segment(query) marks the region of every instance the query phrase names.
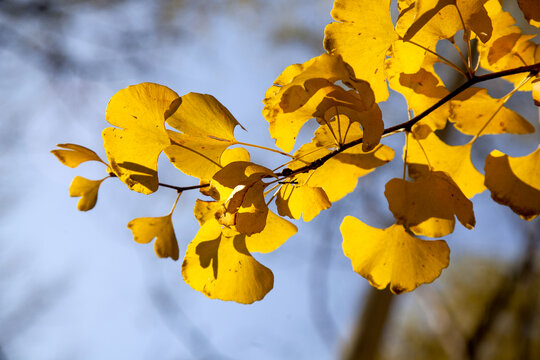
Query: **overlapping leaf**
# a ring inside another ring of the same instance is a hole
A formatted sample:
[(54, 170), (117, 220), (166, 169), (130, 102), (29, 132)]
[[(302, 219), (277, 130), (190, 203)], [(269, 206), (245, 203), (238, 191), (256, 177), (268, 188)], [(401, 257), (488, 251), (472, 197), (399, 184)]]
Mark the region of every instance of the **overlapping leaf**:
[(477, 135), (482, 128), (482, 134), (501, 134), (505, 133), (516, 134), (525, 134), (534, 132), (534, 128), (527, 120), (517, 113), (504, 106), (504, 98), (497, 99), (491, 97), (488, 93), (487, 89), (471, 88), (468, 93), (470, 97), (464, 98), (462, 97), (454, 99), (450, 102), (450, 115), (449, 120), (455, 123), (455, 127), (463, 133), (470, 135)]
[[(324, 54), (305, 63), (290, 66), (276, 79), (275, 83), (267, 92), (264, 101), (265, 107), (262, 112), (270, 125), (269, 132), (276, 141), (276, 145), (285, 151), (292, 151), (298, 132), (309, 119), (316, 118), (321, 124), (329, 120), (337, 112), (349, 115), (351, 120), (359, 122), (363, 126), (366, 133), (365, 149), (373, 148), (378, 142), (384, 128), (380, 111), (376, 104), (372, 90), (367, 82), (355, 79), (354, 75), (349, 66), (342, 61), (340, 57)], [(333, 83), (339, 81), (350, 87), (349, 91)]]
[(81, 197), (78, 202), (77, 205), (78, 210), (83, 211), (87, 211), (93, 209), (97, 201), (98, 194), (99, 188), (101, 184), (106, 178), (99, 180), (91, 180), (78, 176), (73, 179), (73, 180), (69, 188), (69, 193), (71, 197)]
[(453, 233), (455, 222), (455, 216), (467, 229), (473, 229), (475, 222), (472, 202), (465, 196), (454, 182), (445, 174), (441, 172), (430, 172), (412, 182), (395, 178), (386, 183), (385, 194), (390, 208), (398, 224), (402, 224), (416, 235), (423, 235), (431, 237), (440, 237)]
[(394, 225), (385, 229), (374, 228), (351, 216), (347, 216), (343, 221), (340, 228), (343, 238), (343, 249), (346, 256), (351, 260), (354, 271), (367, 279), (371, 285), (379, 289), (383, 289), (390, 283), (390, 290), (396, 294), (411, 291), (422, 284), (431, 282), (436, 279), (449, 264), (449, 248), (444, 240), (429, 241), (419, 239), (407, 233), (402, 225)]
[(80, 145), (72, 144), (66, 143), (68, 144), (57, 144), (58, 148), (59, 147), (63, 149), (56, 149), (51, 151), (58, 159), (61, 163), (69, 167), (74, 168), (78, 166), (82, 163), (88, 161), (97, 161), (107, 165), (95, 152), (85, 147)]
[(537, 0), (517, 0), (518, 3), (525, 17), (530, 24), (539, 27), (540, 25), (540, 7)]
[(204, 223), (194, 239), (188, 246), (182, 266), (182, 274), (185, 281), (194, 289), (203, 293), (210, 298), (232, 301), (248, 304), (263, 298), (273, 288), (273, 275), (271, 271), (252, 257), (246, 246), (246, 237), (233, 231), (229, 231), (214, 219), (210, 219)]
[(331, 15), (337, 21), (327, 25), (325, 32), (324, 47), (329, 53), (341, 55), (346, 62), (351, 65), (357, 78), (368, 81), (374, 91), (377, 102), (383, 101), (388, 98), (388, 91), (386, 83), (386, 78), (383, 65), (389, 48), (398, 39), (398, 35), (395, 31), (390, 15), (390, 0), (377, 1), (365, 0), (335, 0)]
[(407, 158), (409, 174), (412, 178), (418, 178), (430, 171), (430, 166), (432, 171), (441, 171), (447, 173), (458, 186), (467, 198), (471, 198), (475, 195), (485, 190), (484, 181), (484, 176), (476, 170), (471, 161), (471, 155), (472, 141), (464, 145), (455, 146), (447, 145), (437, 137), (428, 126), (424, 125), (416, 128), (409, 136)]
[(486, 158), (485, 171), (485, 185), (490, 190), (493, 200), (501, 204), (509, 206), (512, 210), (526, 220), (531, 220), (540, 214), (540, 147), (535, 151), (527, 156), (519, 157), (511, 157), (499, 151), (495, 150)]
[(171, 257), (174, 260), (178, 260), (179, 256), (179, 249), (172, 222), (172, 213), (168, 214), (168, 215), (160, 217), (150, 217), (136, 218), (129, 222), (127, 226), (132, 232), (136, 242), (145, 244), (150, 242), (155, 238), (154, 248), (157, 256), (161, 258)]
[(122, 89), (112, 97), (107, 107), (107, 121), (118, 128), (109, 127), (103, 130), (104, 145), (111, 168), (122, 181), (132, 190), (146, 194), (156, 191), (158, 187), (157, 164), (159, 153), (171, 144), (165, 128), (165, 119), (176, 110), (179, 104), (178, 94), (166, 87), (158, 84), (144, 83)]
[(308, 174), (299, 174), (295, 176), (296, 183), (288, 183), (283, 185), (280, 189), (276, 199), (276, 204), (279, 215), (297, 219), (302, 217), (304, 221), (309, 222), (323, 210), (327, 209), (332, 205), (323, 189), (319, 187), (312, 187), (305, 185), (308, 178)]
[[(392, 160), (394, 156), (394, 150), (380, 143), (376, 148), (368, 152), (364, 152), (359, 146), (352, 147), (334, 156), (309, 174), (306, 186), (323, 188), (330, 202), (337, 201), (353, 191), (356, 186), (358, 178), (367, 174)], [(334, 150), (338, 149), (340, 145), (363, 138), (363, 133), (358, 123), (349, 121), (348, 117), (342, 114), (332, 121), (318, 128), (312, 141), (304, 145), (294, 154), (296, 160), (289, 165), (290, 169), (295, 170), (320, 158), (329, 154)]]
[(181, 97), (179, 105), (175, 112), (167, 119), (167, 124), (181, 132), (168, 131), (172, 144), (164, 150), (170, 161), (181, 171), (188, 175), (207, 181), (221, 168), (220, 161), (221, 156), (225, 149), (235, 143), (234, 130), (239, 123), (221, 103), (211, 95), (194, 93), (189, 93)]

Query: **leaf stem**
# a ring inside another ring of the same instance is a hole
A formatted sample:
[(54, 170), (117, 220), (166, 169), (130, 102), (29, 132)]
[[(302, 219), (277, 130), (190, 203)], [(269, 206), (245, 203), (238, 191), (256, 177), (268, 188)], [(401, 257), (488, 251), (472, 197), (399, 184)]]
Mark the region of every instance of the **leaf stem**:
[(234, 145), (241, 145), (253, 147), (269, 151), (281, 154), (282, 155), (292, 158), (294, 158), (293, 155), (283, 152), (279, 150), (266, 147), (254, 144), (247, 143), (235, 141), (231, 143)]
[(438, 57), (441, 61), (460, 73), (466, 77), (467, 77), (467, 75), (461, 68), (445, 57), (430, 49), (426, 47), (411, 40), (406, 40), (410, 43), (417, 46), (430, 53)]

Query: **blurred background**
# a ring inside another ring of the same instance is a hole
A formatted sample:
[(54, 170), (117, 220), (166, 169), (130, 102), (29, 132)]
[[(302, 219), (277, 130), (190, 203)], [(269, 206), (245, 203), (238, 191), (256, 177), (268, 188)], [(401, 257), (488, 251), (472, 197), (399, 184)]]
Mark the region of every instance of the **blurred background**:
[[(152, 246), (136, 244), (125, 224), (137, 217), (166, 215), (175, 197), (175, 192), (164, 188), (149, 197), (129, 191), (121, 182), (106, 180), (101, 187), (97, 207), (85, 214), (76, 210), (77, 199), (68, 197), (68, 185), (77, 174), (94, 180), (104, 177), (100, 165), (87, 163), (74, 170), (63, 166), (49, 152), (58, 143), (74, 143), (87, 146), (105, 158), (101, 136), (107, 102), (115, 92), (129, 85), (149, 81), (166, 85), (181, 95), (191, 91), (211, 94), (221, 101), (248, 131), (235, 133), (239, 141), (274, 146), (261, 112), (264, 92), (287, 65), (303, 62), (322, 53), (323, 27), (331, 21), (332, 0), (190, 0), (0, 0), (0, 91), (2, 110), (0, 125), (0, 359), (490, 359), (540, 359), (540, 284), (538, 260), (540, 220), (525, 222), (506, 208), (492, 202), (488, 191), (473, 198), (478, 226), (471, 232), (458, 225), (455, 232), (446, 238), (452, 251), (450, 266), (434, 284), (424, 285), (412, 293), (395, 296), (371, 288), (365, 280), (352, 271), (350, 262), (342, 253), (339, 225), (345, 215), (353, 215), (372, 226), (384, 227), (394, 223), (383, 194), (385, 181), (401, 176), (403, 135), (392, 136), (383, 141), (396, 150), (396, 161), (359, 180), (357, 190), (309, 223), (295, 222), (300, 231), (275, 253), (254, 256), (275, 273), (274, 289), (261, 301), (248, 306), (208, 299), (182, 281), (179, 262), (156, 258)], [(473, 147), (476, 167), (482, 171), (484, 158), (494, 147), (517, 157), (532, 152), (539, 142), (538, 109), (531, 105), (530, 94), (518, 94), (509, 102), (538, 129), (533, 135), (483, 137)], [(183, 194), (173, 220), (182, 254), (198, 228), (192, 212), (196, 191)], [(404, 98), (394, 92), (389, 100), (381, 105), (387, 126), (407, 120)], [(192, 186), (197, 181), (181, 175), (161, 157), (159, 168), (161, 182)], [(250, 150), (253, 160), (269, 167), (283, 159)], [(468, 141), (449, 128), (438, 134), (455, 144)], [(503, 80), (494, 82), (492, 95), (501, 96), (511, 88)], [(303, 128), (300, 140), (310, 141), (314, 127)], [(444, 78), (451, 88), (460, 79)], [(513, 15), (523, 23), (518, 11)]]

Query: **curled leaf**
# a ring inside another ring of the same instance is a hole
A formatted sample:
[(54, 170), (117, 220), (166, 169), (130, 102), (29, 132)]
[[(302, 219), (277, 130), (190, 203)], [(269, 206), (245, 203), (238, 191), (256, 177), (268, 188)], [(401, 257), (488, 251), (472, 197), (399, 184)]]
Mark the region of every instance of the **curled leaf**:
[(444, 240), (422, 240), (410, 235), (401, 225), (393, 225), (385, 229), (380, 229), (369, 226), (354, 217), (346, 216), (340, 227), (343, 238), (343, 249), (346, 256), (351, 260), (354, 271), (367, 279), (371, 285), (379, 289), (383, 289), (390, 283), (390, 290), (396, 294), (411, 291), (422, 284), (433, 282), (449, 264), (449, 248)]
[(98, 193), (99, 188), (101, 184), (105, 179), (97, 180), (91, 180), (78, 176), (73, 179), (73, 180), (69, 188), (69, 193), (71, 197), (81, 197), (78, 202), (77, 205), (78, 210), (83, 211), (87, 211), (93, 209), (97, 201)]
[(172, 214), (160, 217), (152, 217), (136, 218), (129, 222), (127, 226), (132, 232), (134, 237), (134, 241), (145, 244), (150, 242), (155, 238), (154, 248), (157, 256), (161, 258), (169, 257), (174, 260), (178, 260), (179, 256), (179, 249), (172, 222)]
[(61, 163), (69, 167), (74, 168), (78, 166), (82, 163), (88, 161), (97, 161), (105, 164), (97, 154), (93, 151), (83, 146), (79, 145), (66, 143), (67, 144), (57, 144), (58, 148), (59, 147), (63, 149), (56, 149), (51, 151), (58, 159)]

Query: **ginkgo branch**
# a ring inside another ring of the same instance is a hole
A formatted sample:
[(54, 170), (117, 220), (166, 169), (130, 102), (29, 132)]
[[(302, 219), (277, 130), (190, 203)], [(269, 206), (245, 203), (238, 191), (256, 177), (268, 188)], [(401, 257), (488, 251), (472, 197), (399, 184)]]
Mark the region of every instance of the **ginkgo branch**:
[[(441, 99), (429, 108), (413, 118), (407, 121), (385, 129), (383, 135), (404, 131), (410, 131), (414, 125), (440, 107), (470, 87), (478, 83), (511, 75), (529, 72), (531, 76), (537, 75), (540, 71), (540, 63), (534, 64), (487, 74), (478, 76), (474, 75), (464, 83)], [(342, 152), (363, 142), (363, 137), (345, 144), (339, 148), (316, 160), (300, 168), (293, 170), (286, 168), (275, 175), (289, 177), (312, 170), (319, 168), (327, 161)]]

